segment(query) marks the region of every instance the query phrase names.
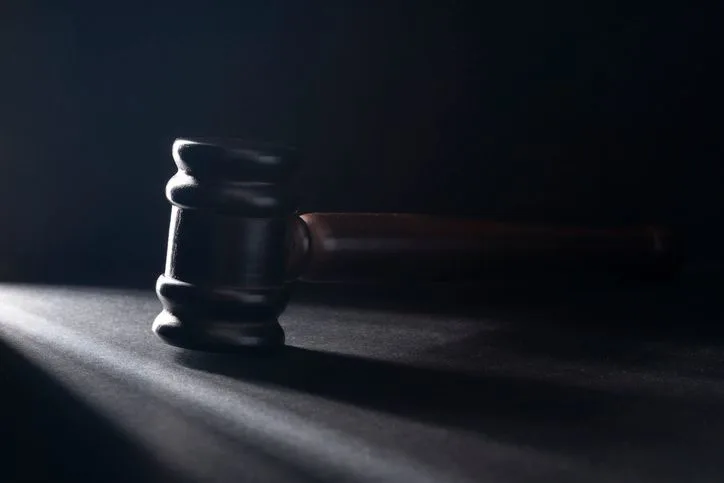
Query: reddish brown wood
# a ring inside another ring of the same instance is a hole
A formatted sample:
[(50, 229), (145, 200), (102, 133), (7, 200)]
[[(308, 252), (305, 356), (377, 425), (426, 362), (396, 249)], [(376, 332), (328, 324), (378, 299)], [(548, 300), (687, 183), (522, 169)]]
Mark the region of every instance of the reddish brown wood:
[(306, 229), (296, 226), (296, 252), (293, 257), (302, 280), (319, 282), (326, 281), (384, 280), (392, 279), (457, 280), (534, 271), (560, 272), (558, 271), (639, 269), (660, 265), (671, 253), (670, 238), (663, 229), (651, 226), (610, 229), (559, 227), (506, 223), (405, 214), (325, 213), (309, 213), (301, 216)]

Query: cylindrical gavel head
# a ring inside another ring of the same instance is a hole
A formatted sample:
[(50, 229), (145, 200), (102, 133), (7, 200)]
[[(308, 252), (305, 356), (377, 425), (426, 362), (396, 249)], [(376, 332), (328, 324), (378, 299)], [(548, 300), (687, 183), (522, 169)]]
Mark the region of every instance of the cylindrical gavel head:
[(286, 240), (290, 215), (293, 210), (286, 184), (292, 167), (292, 152), (285, 149), (262, 147), (238, 141), (198, 139), (177, 139), (173, 146), (173, 158), (179, 171), (167, 183), (166, 196), (172, 205), (165, 271), (158, 279), (155, 290), (164, 308), (153, 323), (153, 331), (168, 344), (191, 349), (221, 351), (253, 347), (266, 348), (284, 344), (284, 333), (277, 318), (285, 308), (288, 297), (285, 284)]

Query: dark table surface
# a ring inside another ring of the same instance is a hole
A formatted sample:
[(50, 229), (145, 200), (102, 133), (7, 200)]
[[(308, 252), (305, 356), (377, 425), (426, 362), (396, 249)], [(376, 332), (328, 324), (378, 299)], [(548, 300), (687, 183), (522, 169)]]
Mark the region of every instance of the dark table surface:
[(447, 481), (556, 482), (722, 481), (724, 477), (724, 339), (721, 335), (722, 312), (716, 303), (721, 284), (685, 281), (656, 287), (612, 286), (590, 290), (559, 289), (532, 296), (505, 289), (452, 292), (440, 301), (421, 292), (411, 296), (357, 294), (354, 288), (334, 287), (299, 293), (281, 319), (290, 347), (273, 357), (202, 355), (168, 347), (150, 333), (150, 324), (160, 307), (152, 290), (22, 284), (0, 284), (0, 374), (3, 384), (3, 481), (328, 481), (443, 482)]

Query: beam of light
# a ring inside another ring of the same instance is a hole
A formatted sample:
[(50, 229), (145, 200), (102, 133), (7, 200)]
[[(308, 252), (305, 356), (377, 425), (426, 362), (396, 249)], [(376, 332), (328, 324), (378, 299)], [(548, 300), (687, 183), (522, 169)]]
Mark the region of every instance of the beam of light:
[(357, 440), (344, 433), (312, 424), (290, 412), (282, 411), (249, 396), (205, 381), (181, 367), (170, 364), (165, 365), (154, 360), (123, 351), (22, 309), (5, 304), (0, 307), (0, 336), (7, 341), (27, 338), (52, 350), (61, 352), (110, 375), (132, 381), (160, 395), (169, 403), (182, 409), (191, 407), (203, 412), (210, 423), (223, 431), (228, 432), (269, 454), (276, 456), (311, 474), (321, 476), (332, 481), (387, 481), (391, 482), (412, 481), (421, 483), (462, 482), (471, 481), (458, 475), (430, 467), (419, 461), (409, 459), (389, 448), (384, 448)]

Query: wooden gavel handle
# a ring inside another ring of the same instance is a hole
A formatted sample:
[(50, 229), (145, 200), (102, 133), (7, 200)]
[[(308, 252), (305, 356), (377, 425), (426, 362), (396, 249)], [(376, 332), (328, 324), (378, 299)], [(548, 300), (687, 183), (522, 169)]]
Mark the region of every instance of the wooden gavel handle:
[(670, 238), (664, 230), (653, 226), (612, 229), (579, 228), (492, 222), (410, 214), (324, 213), (308, 213), (295, 219), (291, 235), (289, 259), (290, 272), (302, 280), (312, 282), (386, 280), (398, 279), (433, 281), (470, 279), (535, 271), (549, 272), (572, 271), (647, 269), (666, 263), (671, 254)]

